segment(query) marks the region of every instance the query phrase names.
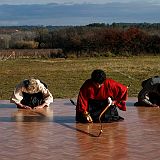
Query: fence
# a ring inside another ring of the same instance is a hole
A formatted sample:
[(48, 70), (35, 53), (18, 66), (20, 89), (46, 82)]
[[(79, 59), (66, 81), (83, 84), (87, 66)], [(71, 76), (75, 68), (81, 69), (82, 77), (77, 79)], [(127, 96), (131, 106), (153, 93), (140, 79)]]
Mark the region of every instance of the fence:
[(12, 50), (11, 49), (7, 50), (0, 50), (0, 59), (3, 60), (11, 59), (22, 58), (66, 58), (66, 56), (64, 54), (62, 49), (16, 49)]

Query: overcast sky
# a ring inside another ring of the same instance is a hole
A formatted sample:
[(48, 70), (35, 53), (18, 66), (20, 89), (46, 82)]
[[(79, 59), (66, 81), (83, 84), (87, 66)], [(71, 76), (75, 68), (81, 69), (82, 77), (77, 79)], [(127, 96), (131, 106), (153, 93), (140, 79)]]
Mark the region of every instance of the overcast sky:
[[(66, 25), (84, 25), (92, 23), (111, 23), (115, 22), (134, 23), (145, 23), (143, 22), (152, 23), (160, 23), (160, 17), (159, 19), (160, 11), (160, 0), (0, 0), (0, 26), (7, 25)], [(46, 5), (49, 3), (60, 3), (61, 5), (54, 4)], [(38, 5), (27, 5), (29, 4), (40, 4)], [(2, 5), (4, 4), (10, 4), (8, 5)], [(67, 5), (71, 3), (73, 5)], [(119, 3), (112, 3), (117, 2)]]
[(144, 3), (147, 2), (155, 3), (158, 4), (156, 3), (160, 4), (160, 0), (4, 0), (0, 0), (0, 5), (3, 4), (40, 4), (55, 3), (92, 3), (96, 4), (98, 3), (103, 4), (101, 3), (115, 2), (119, 2), (123, 3), (130, 2), (137, 2), (135, 1), (140, 2), (140, 1), (142, 2), (144, 1)]

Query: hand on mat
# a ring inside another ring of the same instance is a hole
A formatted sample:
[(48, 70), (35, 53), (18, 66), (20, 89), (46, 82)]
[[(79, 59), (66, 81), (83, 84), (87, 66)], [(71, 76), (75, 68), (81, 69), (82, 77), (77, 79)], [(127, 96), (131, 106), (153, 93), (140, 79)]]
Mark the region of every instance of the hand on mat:
[(32, 108), (28, 106), (24, 106), (24, 109), (28, 109), (31, 110)]
[(34, 107), (34, 109), (42, 109), (44, 107), (41, 105)]
[(86, 122), (91, 123), (93, 122), (92, 118), (88, 112), (86, 110), (83, 114), (83, 115), (86, 120)]
[(18, 105), (17, 103), (17, 108), (22, 109), (33, 109), (31, 107), (24, 105), (20, 103)]
[(34, 107), (34, 109), (38, 109), (47, 108), (48, 107), (44, 102), (44, 104)]
[(159, 108), (160, 107), (156, 104), (154, 104), (151, 106)]

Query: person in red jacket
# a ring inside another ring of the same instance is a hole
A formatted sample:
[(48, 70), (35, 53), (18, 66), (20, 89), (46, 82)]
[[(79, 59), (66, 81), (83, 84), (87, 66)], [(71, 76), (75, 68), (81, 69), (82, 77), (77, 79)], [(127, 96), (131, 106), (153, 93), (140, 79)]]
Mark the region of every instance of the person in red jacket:
[(120, 83), (115, 81), (115, 80), (106, 77), (106, 73), (102, 70), (101, 69), (97, 69), (92, 72), (91, 77), (91, 78), (86, 80), (80, 89), (79, 94), (77, 99), (76, 112), (76, 121), (84, 123), (97, 122), (99, 121), (99, 117), (102, 112), (108, 104), (108, 98), (110, 97), (112, 100), (112, 104), (107, 111), (103, 114), (102, 118), (102, 122), (110, 122), (122, 120), (125, 118), (120, 117), (117, 110), (117, 106), (121, 111), (126, 111), (126, 102), (128, 94), (128, 87), (125, 86)]

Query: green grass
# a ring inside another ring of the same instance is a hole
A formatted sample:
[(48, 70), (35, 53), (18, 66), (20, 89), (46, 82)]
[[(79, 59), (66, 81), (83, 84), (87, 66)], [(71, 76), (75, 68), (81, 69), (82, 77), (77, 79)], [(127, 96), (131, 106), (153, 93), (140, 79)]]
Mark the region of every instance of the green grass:
[(126, 85), (131, 84), (129, 91), (129, 96), (136, 96), (141, 88), (141, 82), (145, 79), (151, 77), (155, 75), (159, 75), (160, 71), (160, 56), (150, 56), (140, 57), (130, 57), (126, 58), (122, 57), (106, 58), (100, 58), (78, 59), (66, 59), (68, 60), (60, 59), (51, 60), (37, 59), (18, 59), (14, 60), (0, 61), (0, 99), (9, 99), (16, 84), (20, 82), (20, 81), (29, 77), (34, 77), (40, 79), (48, 84), (49, 89), (55, 98), (72, 98), (77, 96), (79, 91), (80, 87), (86, 79), (90, 77), (91, 72), (95, 69), (103, 69), (107, 74), (107, 76)]

